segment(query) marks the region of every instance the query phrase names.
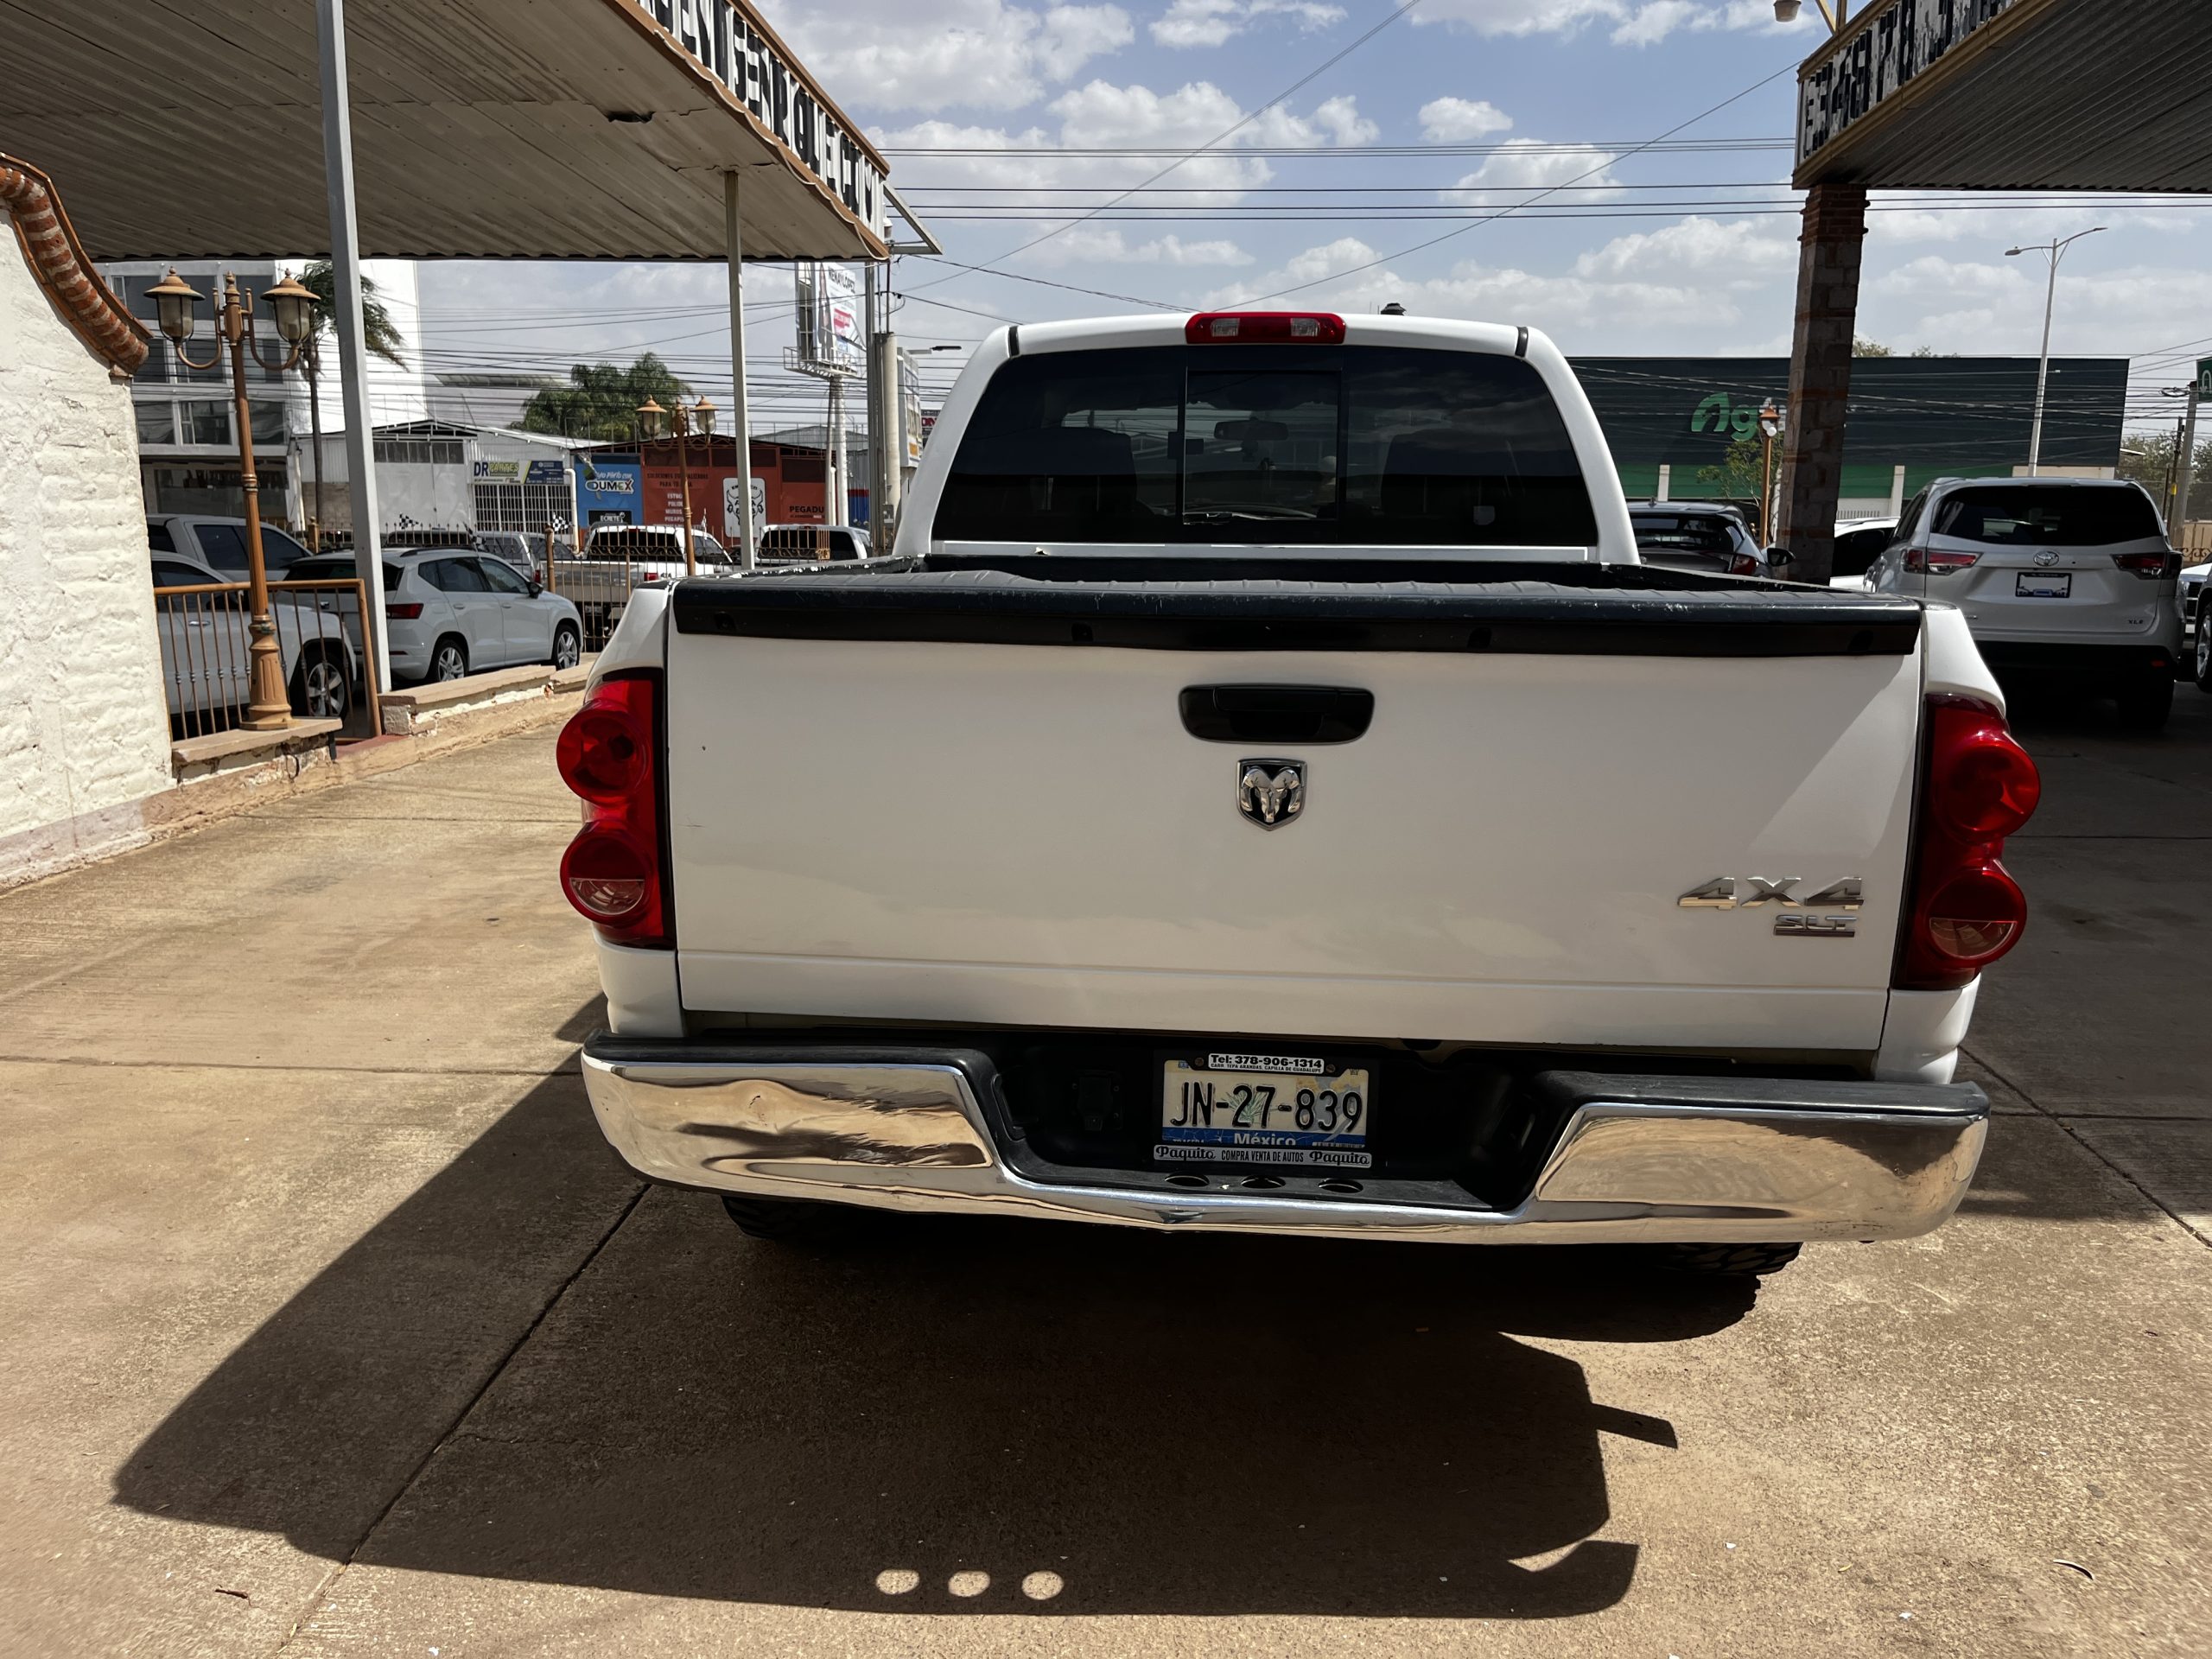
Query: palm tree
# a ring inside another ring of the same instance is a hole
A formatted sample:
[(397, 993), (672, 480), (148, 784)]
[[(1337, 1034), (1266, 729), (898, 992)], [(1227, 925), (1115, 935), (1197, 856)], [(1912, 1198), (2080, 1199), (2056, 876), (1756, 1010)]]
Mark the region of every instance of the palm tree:
[[(325, 333), (334, 328), (335, 278), (331, 260), (311, 261), (298, 278), (316, 297), (313, 313), (315, 326), (308, 340), (303, 363), (310, 395), (310, 418), (314, 460), (313, 493), (317, 542), (324, 516), (321, 467), (322, 447), (318, 385), (320, 340)], [(364, 341), (367, 350), (404, 370), (409, 366), (402, 353), (404, 340), (378, 297), (375, 283), (364, 275), (360, 279)]]

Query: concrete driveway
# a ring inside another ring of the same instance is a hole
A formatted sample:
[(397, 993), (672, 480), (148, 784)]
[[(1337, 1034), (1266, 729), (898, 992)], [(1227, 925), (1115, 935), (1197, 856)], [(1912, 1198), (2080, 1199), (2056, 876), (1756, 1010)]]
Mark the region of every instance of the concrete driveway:
[(1580, 1253), (1154, 1237), (1017, 1223), (899, 1226), (834, 1255), (798, 1255), (743, 1239), (707, 1197), (641, 1189), (601, 1148), (583, 1103), (574, 1051), (599, 1016), (584, 935), (550, 880), (575, 817), (540, 732), (308, 798), (1, 899), (0, 1383), (0, 1650), (10, 1654), (1387, 1654), (2196, 1656), (2212, 1648), (2212, 1101), (2201, 915), (2212, 910), (2212, 702), (2188, 690), (2164, 739), (2126, 738), (2101, 712), (2031, 717), (2048, 804), (2012, 854), (2037, 920), (1985, 995), (1973, 1053), (2003, 1109), (1980, 1185), (1953, 1226), (1913, 1243), (1818, 1248), (1761, 1291), (1643, 1277)]

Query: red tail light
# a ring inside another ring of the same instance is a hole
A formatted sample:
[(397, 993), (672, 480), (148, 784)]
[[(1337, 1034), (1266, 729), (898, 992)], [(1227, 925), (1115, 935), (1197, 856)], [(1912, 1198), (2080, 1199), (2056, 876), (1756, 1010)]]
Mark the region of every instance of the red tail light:
[(386, 615), (389, 620), (411, 620), (419, 619), (424, 607), (423, 602), (410, 602), (388, 601), (386, 605)]
[(2142, 580), (2157, 581), (2177, 576), (2182, 567), (2179, 554), (2168, 551), (2113, 555), (2113, 561), (2117, 568)]
[(1289, 343), (1342, 344), (1346, 332), (1342, 316), (1332, 314), (1278, 312), (1197, 313), (1186, 321), (1185, 338), (1188, 344), (1248, 343)]
[(613, 675), (601, 683), (560, 734), (556, 756), (563, 782), (584, 801), (584, 826), (564, 853), (560, 868), (563, 890), (570, 904), (611, 940), (631, 945), (669, 948), (673, 943), (658, 770), (660, 683), (656, 672)]
[(1929, 734), (1908, 915), (1896, 982), (1900, 989), (1940, 990), (1961, 988), (2017, 944), (2027, 918), (2024, 895), (2000, 862), (2005, 838), (2026, 823), (2040, 800), (2040, 777), (2032, 760), (2011, 735), (1998, 709), (1976, 699), (1948, 695), (1932, 697), (1928, 702)]
[(1979, 554), (1908, 547), (1903, 556), (1903, 568), (1905, 571), (1938, 576), (1946, 575), (1974, 566), (1979, 560)]
[(1729, 571), (1732, 575), (1745, 576), (1756, 576), (1764, 574), (1761, 560), (1748, 554), (1732, 555)]

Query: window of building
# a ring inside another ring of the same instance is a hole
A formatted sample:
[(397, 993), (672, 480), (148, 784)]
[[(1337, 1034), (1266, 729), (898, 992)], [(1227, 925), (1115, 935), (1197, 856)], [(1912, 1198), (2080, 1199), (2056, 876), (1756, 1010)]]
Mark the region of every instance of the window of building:
[(460, 466), (464, 461), (462, 441), (457, 439), (393, 438), (378, 437), (373, 443), (374, 459), (378, 464)]
[(167, 401), (137, 403), (134, 407), (137, 442), (141, 446), (173, 444), (177, 441), (175, 406)]
[(257, 443), (283, 443), (288, 436), (284, 404), (276, 402), (250, 403), (251, 436)]
[(177, 405), (181, 423), (181, 442), (227, 447), (232, 446), (230, 405), (223, 401), (188, 401)]

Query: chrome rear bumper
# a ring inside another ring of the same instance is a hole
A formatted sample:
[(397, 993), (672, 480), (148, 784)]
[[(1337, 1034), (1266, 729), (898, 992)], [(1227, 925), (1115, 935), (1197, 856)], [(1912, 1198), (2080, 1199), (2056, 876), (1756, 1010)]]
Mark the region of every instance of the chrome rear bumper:
[(1196, 1187), (1192, 1171), (1066, 1170), (1025, 1173), (1002, 1150), (984, 1103), (998, 1085), (991, 1060), (973, 1050), (799, 1049), (620, 1039), (601, 1034), (586, 1046), (583, 1070), (594, 1111), (609, 1142), (635, 1171), (658, 1182), (725, 1192), (910, 1211), (990, 1212), (1149, 1227), (1495, 1243), (1734, 1243), (1910, 1237), (1933, 1230), (1953, 1212), (1971, 1181), (1986, 1133), (1987, 1102), (1977, 1087), (1538, 1073), (1529, 1086), (1561, 1125), (1524, 1198), (1510, 1209), (1492, 1209), (1451, 1182), (1369, 1182), (1355, 1196), (1327, 1191), (1330, 1171), (1252, 1191), (1243, 1172), (1207, 1173)]

